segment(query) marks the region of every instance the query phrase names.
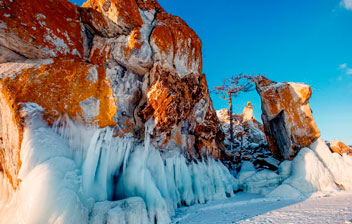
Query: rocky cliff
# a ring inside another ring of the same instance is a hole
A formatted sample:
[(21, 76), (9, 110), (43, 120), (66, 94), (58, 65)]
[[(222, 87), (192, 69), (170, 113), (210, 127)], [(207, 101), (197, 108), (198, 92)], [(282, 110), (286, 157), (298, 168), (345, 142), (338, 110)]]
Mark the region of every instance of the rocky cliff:
[(60, 118), (67, 116), (70, 120), (89, 126), (112, 127), (116, 136), (132, 135), (137, 139), (143, 140), (146, 121), (151, 120), (153, 128), (151, 135), (151, 143), (161, 151), (176, 150), (189, 159), (210, 155), (215, 158), (220, 157), (219, 144), (222, 135), (218, 120), (209, 95), (205, 76), (202, 72), (202, 62), (201, 41), (197, 35), (183, 20), (164, 11), (155, 0), (142, 1), (138, 0), (117, 1), (113, 0), (89, 0), (79, 7), (65, 0), (44, 1), (44, 0), (23, 1), (1, 0), (0, 5), (0, 117), (0, 130), (1, 144), (0, 163), (15, 187), (20, 182), (17, 177), (21, 164), (21, 145), (23, 137), (23, 127), (26, 119), (21, 112), (24, 103), (35, 103), (43, 108), (42, 115), (46, 122), (51, 125)]
[(320, 133), (314, 120), (308, 101), (311, 96), (312, 91), (308, 85), (296, 83), (277, 83), (267, 79), (262, 76), (258, 76), (255, 80), (256, 88), (261, 98), (262, 110), (262, 118), (264, 125), (265, 134), (266, 134), (270, 150), (271, 150), (275, 157), (281, 160), (286, 159), (293, 159), (294, 157), (301, 148), (307, 147), (317, 140), (320, 135)]

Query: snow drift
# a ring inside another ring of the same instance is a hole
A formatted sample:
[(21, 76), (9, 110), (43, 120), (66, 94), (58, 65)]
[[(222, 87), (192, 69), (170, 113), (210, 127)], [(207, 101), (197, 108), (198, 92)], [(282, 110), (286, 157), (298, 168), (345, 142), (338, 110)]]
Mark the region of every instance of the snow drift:
[(1, 218), (0, 223), (139, 223), (168, 223), (176, 208), (182, 205), (188, 205), (231, 196), (237, 188), (236, 180), (222, 164), (211, 158), (206, 158), (202, 161), (186, 161), (185, 157), (173, 151), (159, 152), (149, 144), (149, 134), (153, 127), (153, 121), (147, 121), (145, 141), (139, 142), (131, 137), (120, 138), (113, 136), (113, 130), (109, 127), (101, 129), (79, 125), (67, 119), (58, 120), (53, 127), (49, 127), (42, 119), (40, 113), (41, 107), (33, 103), (27, 103), (23, 112), (27, 120), (25, 127), (21, 155), (22, 166), (19, 175), (22, 182), (18, 191), (13, 191), (3, 174), (0, 175), (0, 214)]

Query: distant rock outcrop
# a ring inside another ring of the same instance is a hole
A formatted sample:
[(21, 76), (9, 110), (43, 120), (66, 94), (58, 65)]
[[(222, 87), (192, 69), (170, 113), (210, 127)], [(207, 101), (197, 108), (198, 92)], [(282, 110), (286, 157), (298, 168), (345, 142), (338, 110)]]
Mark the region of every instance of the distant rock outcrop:
[(352, 148), (351, 148), (342, 142), (340, 141), (330, 141), (328, 144), (329, 147), (331, 151), (337, 153), (341, 155), (345, 153), (351, 155), (352, 155)]
[(222, 158), (223, 162), (227, 165), (230, 170), (235, 170), (239, 171), (243, 162), (245, 161), (249, 161), (254, 164), (259, 171), (264, 168), (274, 170), (278, 168), (278, 161), (273, 163), (274, 159), (271, 153), (268, 149), (265, 135), (263, 125), (254, 118), (253, 113), (253, 108), (251, 102), (248, 102), (247, 106), (243, 110), (243, 114), (233, 114), (234, 142), (234, 150), (230, 151), (230, 132), (229, 128), (230, 124), (230, 115), (228, 109), (222, 109), (217, 111), (217, 114), (225, 134), (225, 148), (226, 150)]
[(317, 140), (320, 135), (320, 133), (314, 120), (312, 114), (308, 101), (311, 96), (311, 89), (308, 85), (296, 83), (277, 83), (267, 79), (262, 76), (260, 76), (255, 79), (256, 88), (261, 98), (262, 108), (262, 118), (264, 125), (265, 134), (266, 134), (270, 150), (271, 150), (275, 157), (281, 160), (286, 159), (293, 159), (294, 157), (301, 148), (307, 147)]
[(109, 126), (114, 128), (114, 136), (132, 135), (137, 139), (143, 139), (145, 123), (149, 120), (153, 121), (154, 127), (151, 137), (151, 143), (160, 150), (176, 150), (181, 152), (188, 158), (200, 158), (204, 156), (220, 157), (220, 143), (223, 135), (209, 95), (205, 76), (202, 72), (202, 44), (198, 36), (183, 20), (164, 11), (155, 0), (142, 1), (138, 0), (121, 1), (99, 0), (88, 0), (81, 8), (65, 0), (43, 1), (45, 0), (23, 1), (1, 0), (0, 5), (0, 118), (0, 135), (1, 139), (0, 162), (14, 186), (19, 184), (17, 177), (21, 165), (20, 152), (23, 133), (24, 118), (21, 113), (23, 103), (31, 102), (41, 106), (44, 119), (51, 125), (60, 117), (67, 116), (76, 122), (88, 125), (96, 125), (101, 128)]

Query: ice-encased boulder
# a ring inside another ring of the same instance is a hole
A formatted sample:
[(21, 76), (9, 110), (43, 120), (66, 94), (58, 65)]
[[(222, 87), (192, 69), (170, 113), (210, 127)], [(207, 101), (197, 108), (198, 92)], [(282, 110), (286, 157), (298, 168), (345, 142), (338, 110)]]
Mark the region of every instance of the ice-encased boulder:
[(32, 102), (41, 105), (43, 118), (50, 126), (59, 118), (65, 116), (76, 122), (103, 128), (108, 126), (113, 128), (115, 136), (133, 135), (137, 139), (144, 140), (145, 123), (151, 119), (155, 122), (150, 142), (158, 149), (162, 151), (174, 150), (180, 152), (189, 159), (194, 158), (200, 159), (204, 156), (220, 157), (220, 145), (222, 134), (209, 94), (205, 76), (202, 72), (202, 64), (201, 41), (194, 31), (181, 19), (164, 11), (155, 0), (142, 1), (136, 0), (117, 1), (103, 0), (98, 1), (88, 0), (81, 8), (65, 0), (42, 1), (44, 0), (22, 1), (0, 0), (0, 7), (0, 71), (1, 144), (0, 163), (15, 188), (21, 182), (17, 177), (21, 164), (20, 151), (23, 134), (24, 117), (20, 114), (23, 103)]
[(256, 88), (261, 98), (262, 108), (262, 118), (264, 125), (265, 134), (266, 134), (270, 150), (279, 160), (288, 159), (293, 159), (300, 149), (309, 146), (319, 138), (320, 133), (314, 120), (308, 101), (311, 96), (312, 91), (308, 85), (297, 83), (285, 83), (287, 82), (277, 83), (272, 81), (262, 76), (258, 76), (255, 80)]

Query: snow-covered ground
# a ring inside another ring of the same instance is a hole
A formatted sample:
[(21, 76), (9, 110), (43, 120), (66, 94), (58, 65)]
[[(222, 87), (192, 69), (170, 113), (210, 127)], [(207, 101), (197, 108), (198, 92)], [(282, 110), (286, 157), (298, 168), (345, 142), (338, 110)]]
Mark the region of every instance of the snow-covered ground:
[(172, 218), (172, 223), (178, 224), (187, 223), (200, 223), (204, 224), (209, 223), (215, 223), (219, 224), (226, 223), (302, 223), (352, 223), (352, 191), (336, 192), (330, 195), (324, 195), (311, 197), (307, 199), (284, 200), (276, 198), (266, 198), (260, 194), (239, 193), (232, 197), (222, 200), (215, 201), (205, 204), (199, 204), (189, 207), (184, 207), (177, 210), (176, 215)]

